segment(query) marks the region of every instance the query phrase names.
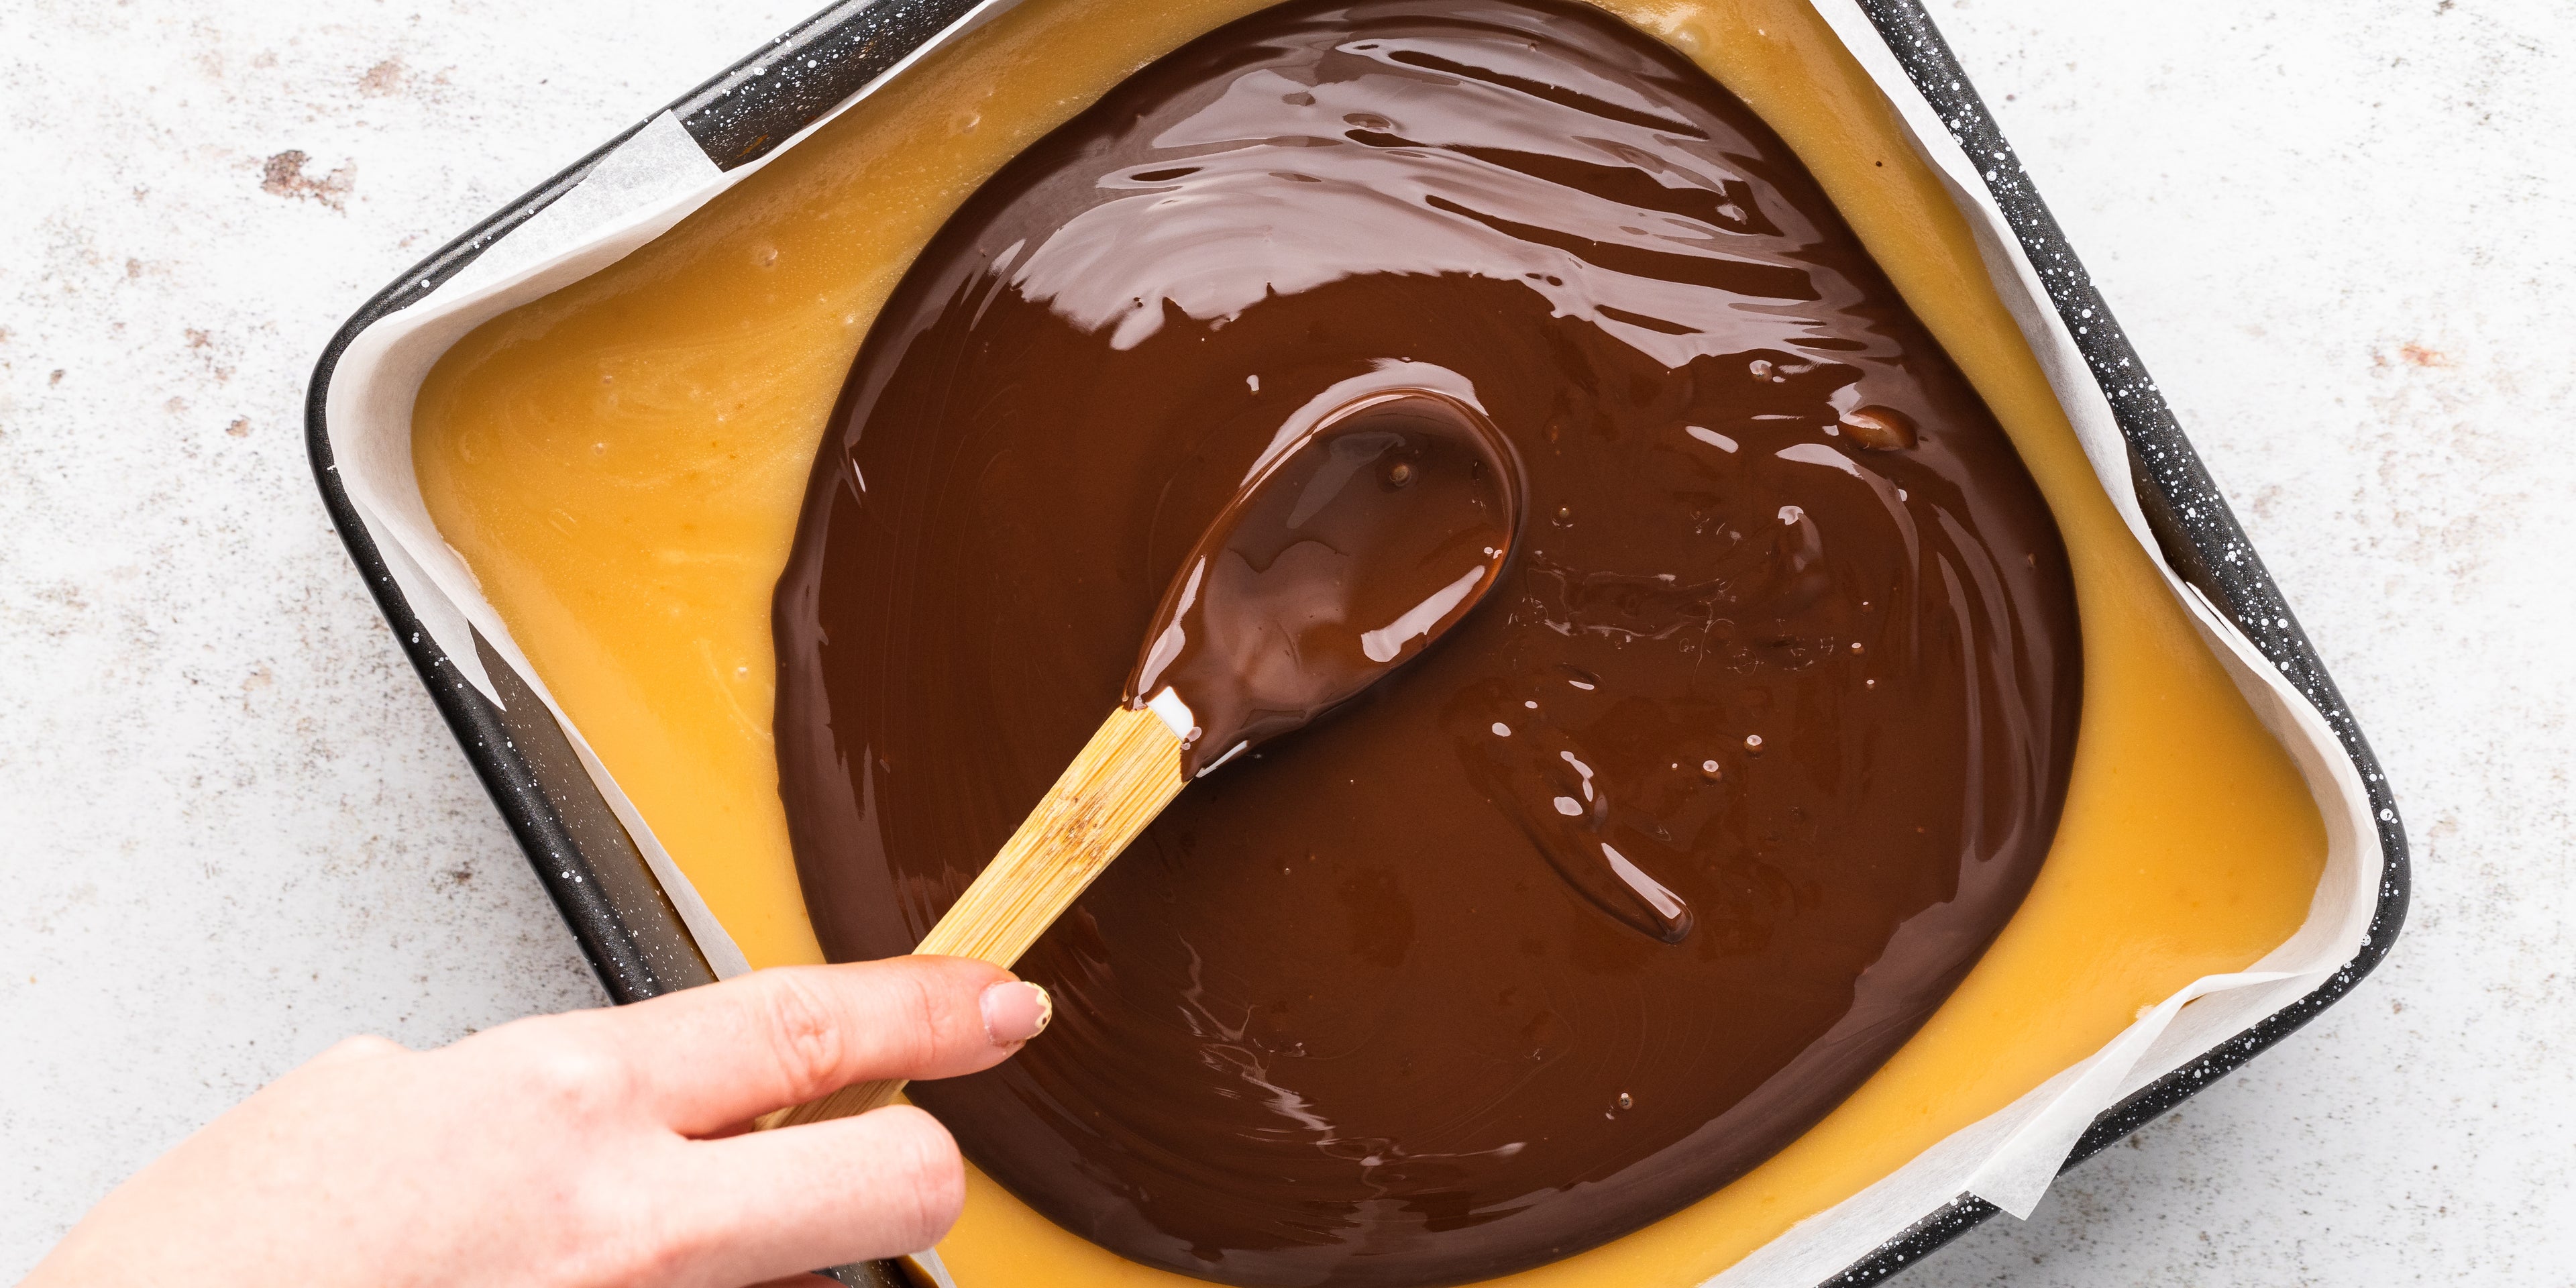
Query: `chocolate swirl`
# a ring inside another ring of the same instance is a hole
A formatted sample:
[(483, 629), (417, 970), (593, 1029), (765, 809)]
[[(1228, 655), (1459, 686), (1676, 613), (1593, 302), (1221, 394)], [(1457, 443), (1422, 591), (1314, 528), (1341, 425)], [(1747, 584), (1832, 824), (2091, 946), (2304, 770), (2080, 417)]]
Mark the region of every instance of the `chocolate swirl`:
[(1054, 1220), (1133, 1259), (1235, 1284), (1429, 1284), (1486, 1277), (1554, 1258), (1640, 1226), (1742, 1175), (1827, 1113), (1923, 1022), (2016, 909), (2052, 839), (2075, 737), (2081, 668), (2070, 572), (2049, 512), (2003, 433), (1778, 137), (1684, 57), (1593, 9), (1545, 0), (1287, 4), (1226, 27), (1149, 66), (1003, 170), (954, 217), (900, 284), (860, 352), (820, 458), (776, 605), (781, 782), (811, 916), (835, 959), (901, 954), (929, 928), (1117, 701), (1164, 587), (1299, 409), (1410, 388), (1482, 409), (1522, 470), (1520, 538), (1485, 603), (1432, 650), (1311, 727), (1256, 748), (1190, 787), (1019, 967), (1058, 992), (1055, 1028), (1002, 1069), (913, 1089), (990, 1175)]

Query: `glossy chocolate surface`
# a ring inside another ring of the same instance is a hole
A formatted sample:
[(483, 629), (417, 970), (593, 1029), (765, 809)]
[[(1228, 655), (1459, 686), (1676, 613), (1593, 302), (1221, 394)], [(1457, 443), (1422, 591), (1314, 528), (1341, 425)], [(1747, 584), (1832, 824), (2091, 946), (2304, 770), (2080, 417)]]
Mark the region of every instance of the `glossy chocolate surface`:
[(835, 959), (901, 954), (932, 925), (1119, 700), (1166, 589), (1294, 418), (1380, 392), (1420, 391), (1479, 409), (1509, 443), (1524, 524), (1493, 590), (1445, 639), (1326, 717), (1195, 782), (1018, 967), (1058, 996), (1050, 1033), (999, 1070), (911, 1089), (991, 1176), (1064, 1226), (1137, 1260), (1238, 1284), (1422, 1284), (1481, 1279), (1605, 1241), (1720, 1187), (1795, 1138), (1878, 1066), (1935, 1008), (2019, 904), (2052, 839), (2075, 737), (2081, 669), (2070, 573), (2052, 519), (2004, 435), (1776, 135), (1676, 52), (1578, 4), (1450, 0), (1280, 7), (1220, 30), (1149, 67), (1005, 169), (955, 216), (898, 288), (861, 351), (821, 454), (777, 605), (780, 777), (811, 917)]
[(1422, 391), (1386, 391), (1335, 406), (1327, 398), (1291, 417), (1182, 564), (1156, 612), (1123, 699), (1133, 707), (1173, 692), (1195, 718), (1182, 749), (1182, 770), (1194, 778), (1276, 737), (1296, 731), (1416, 656), (1472, 611), (1497, 581), (1520, 522), (1518, 472), (1508, 447), (1480, 411), (1456, 399)]

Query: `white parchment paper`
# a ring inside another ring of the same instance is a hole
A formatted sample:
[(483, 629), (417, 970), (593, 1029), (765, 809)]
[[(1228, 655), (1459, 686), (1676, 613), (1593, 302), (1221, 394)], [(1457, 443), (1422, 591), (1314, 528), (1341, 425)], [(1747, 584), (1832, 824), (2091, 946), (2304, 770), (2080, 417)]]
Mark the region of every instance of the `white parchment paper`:
[[(2358, 774), (2322, 717), (2221, 613), (2165, 568), (2137, 505), (2126, 450), (2109, 405), (1976, 172), (1853, 0), (1814, 0), (1817, 9), (1897, 108), (1916, 150), (1934, 166), (1976, 233), (1985, 265), (2046, 373), (2109, 497), (2266, 726), (2290, 752), (2319, 804), (2329, 840), (2326, 868), (2305, 923), (2292, 938), (2245, 972), (2200, 978), (2148, 1010), (2110, 1043), (1996, 1114), (1951, 1136), (1856, 1196), (1801, 1223), (1709, 1283), (1726, 1288), (1817, 1285), (1960, 1195), (1975, 1195), (2018, 1217), (2028, 1217), (2081, 1134), (2098, 1113), (2319, 986), (2362, 947), (2385, 863)], [(410, 415), (420, 384), (440, 354), (482, 321), (613, 264), (767, 162), (721, 173), (667, 112), (611, 153), (581, 184), (424, 298), (364, 330), (343, 354), (326, 397), (329, 433), (340, 476), (408, 601), (458, 670), (497, 703), (472, 641), (478, 631), (548, 706), (720, 976), (746, 972), (747, 962), (527, 661), (463, 562), (429, 520), (412, 468)], [(987, 0), (921, 53), (990, 19), (1012, 0)], [(856, 102), (908, 69), (918, 52), (849, 101)], [(775, 157), (809, 136), (820, 120), (769, 155)]]

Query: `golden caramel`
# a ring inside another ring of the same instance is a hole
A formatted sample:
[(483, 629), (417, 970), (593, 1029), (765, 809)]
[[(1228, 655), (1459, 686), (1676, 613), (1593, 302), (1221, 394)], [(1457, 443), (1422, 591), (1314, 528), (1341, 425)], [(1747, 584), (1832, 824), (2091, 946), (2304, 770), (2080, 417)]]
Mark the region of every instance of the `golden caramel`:
[[(819, 960), (798, 892), (776, 785), (769, 605), (819, 437), (868, 322), (912, 257), (983, 178), (1130, 72), (1218, 24), (1263, 6), (1255, 0), (1032, 0), (937, 55), (619, 265), (482, 325), (439, 362), (415, 405), (415, 459), (426, 504), (565, 709), (755, 966)], [(1608, 0), (1603, 6), (1690, 54), (1780, 131), (2011, 434), (2058, 518), (2075, 570), (2086, 652), (2083, 725), (2063, 821), (2037, 886), (1982, 962), (1920, 1033), (1852, 1097), (1796, 1143), (1726, 1189), (1642, 1231), (1509, 1281), (1557, 1286), (1695, 1284), (2080, 1060), (2189, 979), (2245, 966), (2287, 938), (2304, 917), (2325, 858), (2324, 824), (2288, 756), (2263, 730), (2112, 508), (2033, 357), (1987, 279), (1965, 221), (1903, 138), (1893, 111), (1805, 0)], [(939, 1250), (964, 1288), (1195, 1282), (1118, 1261), (971, 1176), (967, 1215)]]

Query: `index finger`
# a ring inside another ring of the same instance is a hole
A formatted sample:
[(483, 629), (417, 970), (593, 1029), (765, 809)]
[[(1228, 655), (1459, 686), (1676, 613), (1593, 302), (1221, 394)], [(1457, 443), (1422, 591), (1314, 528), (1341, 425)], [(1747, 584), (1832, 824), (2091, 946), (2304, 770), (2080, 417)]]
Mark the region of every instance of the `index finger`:
[(1033, 990), (999, 967), (970, 959), (918, 956), (844, 965), (776, 968), (643, 1002), (600, 1016), (632, 1070), (645, 1109), (682, 1134), (703, 1134), (870, 1079), (950, 1077), (987, 1068), (1019, 1049), (1025, 1034), (988, 1034), (983, 1008), (984, 993), (998, 984)]

